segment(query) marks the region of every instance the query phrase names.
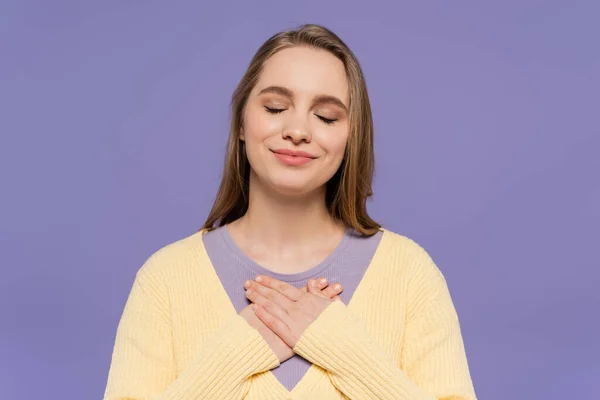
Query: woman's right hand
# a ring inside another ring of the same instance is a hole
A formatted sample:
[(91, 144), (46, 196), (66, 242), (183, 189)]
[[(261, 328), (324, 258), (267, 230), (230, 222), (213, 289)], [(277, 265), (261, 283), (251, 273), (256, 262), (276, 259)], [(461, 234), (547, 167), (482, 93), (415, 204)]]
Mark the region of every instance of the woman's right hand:
[[(251, 308), (252, 303), (237, 313), (241, 316), (246, 319), (247, 322), (259, 332), (277, 356), (280, 363), (282, 363), (293, 356), (294, 354), (293, 350), (276, 334), (259, 319)], [(331, 299), (340, 294), (343, 289), (341, 285), (339, 284), (329, 286), (326, 278), (321, 278), (317, 280), (317, 286), (327, 297)], [(303, 290), (308, 290), (308, 288), (304, 286)]]

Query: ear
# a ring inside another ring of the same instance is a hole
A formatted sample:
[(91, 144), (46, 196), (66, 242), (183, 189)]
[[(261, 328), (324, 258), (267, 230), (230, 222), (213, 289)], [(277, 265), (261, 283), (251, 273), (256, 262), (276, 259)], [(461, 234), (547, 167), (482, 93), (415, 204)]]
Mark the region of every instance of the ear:
[(245, 141), (245, 139), (243, 127), (239, 129), (241, 130), (240, 131), (239, 138), (241, 141)]

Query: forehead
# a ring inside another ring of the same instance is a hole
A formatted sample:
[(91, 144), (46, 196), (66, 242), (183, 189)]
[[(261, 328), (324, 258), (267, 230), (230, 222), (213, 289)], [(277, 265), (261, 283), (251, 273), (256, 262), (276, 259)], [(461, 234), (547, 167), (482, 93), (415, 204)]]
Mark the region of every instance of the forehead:
[(275, 85), (287, 87), (299, 96), (329, 95), (337, 97), (347, 105), (349, 101), (348, 94), (348, 84), (345, 69), (342, 61), (329, 52), (323, 50), (305, 47), (294, 47), (279, 51), (265, 62), (258, 82), (255, 88), (257, 92), (268, 86)]

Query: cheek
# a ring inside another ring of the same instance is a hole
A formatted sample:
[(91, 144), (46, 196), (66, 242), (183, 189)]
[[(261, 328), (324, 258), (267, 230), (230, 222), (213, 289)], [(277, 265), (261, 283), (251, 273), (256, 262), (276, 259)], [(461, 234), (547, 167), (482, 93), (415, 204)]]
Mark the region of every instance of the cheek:
[(277, 124), (274, 118), (269, 118), (269, 115), (261, 109), (252, 108), (254, 109), (248, 109), (244, 117), (244, 134), (245, 152), (252, 169), (256, 171), (263, 171), (266, 167), (265, 162), (268, 149), (268, 144), (273, 136), (278, 134), (281, 128), (277, 126)]
[(348, 138), (348, 134), (343, 131), (334, 134), (330, 134), (325, 137), (322, 141), (322, 145), (326, 150), (328, 155), (332, 160), (341, 161), (344, 155), (347, 143)]
[(244, 140), (250, 144), (263, 141), (278, 132), (279, 126), (275, 118), (269, 118), (269, 115), (265, 112), (254, 108), (247, 111), (244, 118)]

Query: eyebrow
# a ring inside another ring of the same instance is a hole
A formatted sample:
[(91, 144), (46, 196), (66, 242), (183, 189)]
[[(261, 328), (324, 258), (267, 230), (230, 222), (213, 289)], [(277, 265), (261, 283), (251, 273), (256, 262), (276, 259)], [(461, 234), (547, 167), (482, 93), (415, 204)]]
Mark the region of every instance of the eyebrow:
[[(348, 112), (347, 108), (341, 100), (334, 96), (328, 95), (317, 95), (313, 100), (313, 105), (320, 104), (332, 104), (336, 105), (341, 108), (345, 111)], [(259, 95), (267, 93), (272, 93), (277, 94), (293, 99), (294, 95), (290, 89), (280, 86), (270, 86), (259, 91)]]

